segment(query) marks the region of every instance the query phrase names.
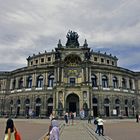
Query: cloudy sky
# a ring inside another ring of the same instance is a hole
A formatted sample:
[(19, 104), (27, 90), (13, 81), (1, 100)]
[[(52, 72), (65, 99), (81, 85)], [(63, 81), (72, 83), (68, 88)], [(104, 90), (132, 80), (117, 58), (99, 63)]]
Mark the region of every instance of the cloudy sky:
[(85, 37), (87, 40), (88, 44), (94, 51), (107, 52), (107, 54), (111, 54), (118, 57), (118, 66), (126, 68), (135, 71), (140, 71), (140, 0), (70, 0), (4, 0), (0, 0), (0, 67), (0, 71), (9, 71), (26, 66), (26, 59), (29, 55), (38, 54), (38, 52), (50, 51), (55, 48), (59, 39), (61, 39), (63, 45), (67, 44), (66, 43), (66, 35), (69, 30), (76, 31), (79, 35), (79, 39), (80, 45), (83, 45)]

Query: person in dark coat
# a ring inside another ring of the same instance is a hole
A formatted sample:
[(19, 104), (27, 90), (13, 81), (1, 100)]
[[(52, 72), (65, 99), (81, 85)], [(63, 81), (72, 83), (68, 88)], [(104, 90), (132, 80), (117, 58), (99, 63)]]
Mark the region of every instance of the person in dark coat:
[(136, 121), (138, 124), (139, 120), (139, 116), (137, 112), (136, 117)]

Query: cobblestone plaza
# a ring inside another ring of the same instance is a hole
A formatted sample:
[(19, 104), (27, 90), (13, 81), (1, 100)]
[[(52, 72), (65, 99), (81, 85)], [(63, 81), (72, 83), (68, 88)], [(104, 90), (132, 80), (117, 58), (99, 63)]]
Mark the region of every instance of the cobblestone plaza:
[[(130, 140), (134, 139), (135, 140), (139, 140), (139, 136), (140, 124), (135, 122), (137, 121), (134, 119), (128, 119), (130, 120), (124, 119), (113, 119), (111, 120), (105, 120), (104, 126), (105, 132), (105, 136), (104, 137), (96, 135), (95, 132), (95, 128), (94, 124), (89, 124), (88, 125), (87, 120), (75, 120), (73, 125), (64, 126), (64, 122), (63, 120), (59, 120), (59, 124), (64, 127), (61, 127), (62, 130), (61, 131), (60, 140), (105, 140)], [(49, 119), (14, 119), (14, 124), (15, 122), (16, 127), (20, 133), (22, 137), (22, 140), (42, 140), (44, 135), (48, 132), (48, 126), (50, 122)], [(6, 123), (6, 119), (0, 119), (0, 139), (2, 139), (4, 135), (5, 127)]]

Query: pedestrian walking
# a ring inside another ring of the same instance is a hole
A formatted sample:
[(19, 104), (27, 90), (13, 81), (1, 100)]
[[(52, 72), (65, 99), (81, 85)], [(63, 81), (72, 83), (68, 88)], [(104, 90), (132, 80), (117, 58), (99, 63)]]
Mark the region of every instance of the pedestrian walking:
[(68, 113), (65, 113), (64, 118), (66, 126), (68, 123)]
[(44, 140), (59, 140), (59, 126), (58, 121), (54, 115), (53, 116), (53, 117), (49, 126), (49, 130), (45, 137), (44, 136)]
[(74, 116), (73, 112), (70, 113), (71, 120), (72, 126), (74, 122)]
[(89, 114), (88, 117), (88, 123), (92, 124), (91, 123), (91, 114)]
[(54, 118), (55, 118), (54, 113), (51, 113), (49, 117), (50, 121)]
[(103, 119), (99, 118), (98, 121), (98, 133), (100, 137), (100, 135), (104, 136), (104, 128), (103, 123), (104, 123)]
[(5, 132), (4, 140), (15, 140), (15, 136), (16, 128), (15, 128), (13, 120), (9, 118), (6, 123), (6, 127)]
[(95, 133), (98, 133), (99, 132), (98, 119), (100, 118), (96, 117), (94, 120), (94, 125), (96, 125), (96, 128)]
[(137, 112), (136, 117), (136, 121), (138, 124), (139, 120), (139, 116)]
[(60, 133), (59, 135), (59, 126), (58, 121), (54, 118), (53, 120), (52, 118), (51, 127), (52, 127), (50, 132), (50, 136), (49, 140), (59, 140), (60, 135), (59, 137)]

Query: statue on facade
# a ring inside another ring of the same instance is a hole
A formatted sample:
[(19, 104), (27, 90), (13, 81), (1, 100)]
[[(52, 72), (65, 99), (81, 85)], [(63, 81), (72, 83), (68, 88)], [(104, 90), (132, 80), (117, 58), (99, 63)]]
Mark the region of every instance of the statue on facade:
[(84, 48), (87, 48), (88, 46), (86, 38), (83, 45)]
[(89, 60), (91, 56), (91, 53), (89, 51), (85, 53), (85, 60)]
[(61, 40), (59, 38), (58, 45), (57, 43), (58, 48), (62, 48)]
[(66, 36), (67, 37), (67, 41), (66, 46), (75, 47), (79, 47), (79, 43), (78, 40), (79, 36), (76, 32), (72, 31), (69, 31)]
[(56, 51), (55, 56), (55, 60), (61, 59), (61, 55), (59, 51)]

